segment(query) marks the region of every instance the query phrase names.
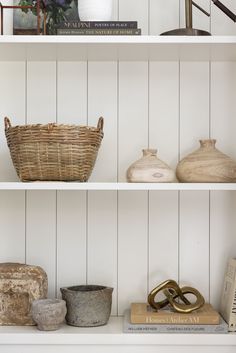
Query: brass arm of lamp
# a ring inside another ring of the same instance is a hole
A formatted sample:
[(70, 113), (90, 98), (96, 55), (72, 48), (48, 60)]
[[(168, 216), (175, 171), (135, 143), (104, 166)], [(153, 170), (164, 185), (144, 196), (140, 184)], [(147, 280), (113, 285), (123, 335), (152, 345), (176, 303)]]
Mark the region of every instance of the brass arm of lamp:
[(212, 0), (215, 5), (230, 18), (235, 22), (236, 22), (236, 15), (228, 8), (221, 2), (218, 0)]
[[(209, 17), (211, 15), (206, 11), (194, 1), (192, 0), (185, 0), (185, 8), (186, 26), (187, 27), (183, 28), (176, 29), (162, 33), (162, 35), (212, 35), (208, 32), (203, 30), (193, 28), (193, 9), (192, 11), (193, 6), (194, 6), (202, 12)], [(223, 12), (231, 19), (235, 22), (236, 22), (236, 15), (220, 1), (218, 0), (212, 0), (215, 6), (216, 6)]]

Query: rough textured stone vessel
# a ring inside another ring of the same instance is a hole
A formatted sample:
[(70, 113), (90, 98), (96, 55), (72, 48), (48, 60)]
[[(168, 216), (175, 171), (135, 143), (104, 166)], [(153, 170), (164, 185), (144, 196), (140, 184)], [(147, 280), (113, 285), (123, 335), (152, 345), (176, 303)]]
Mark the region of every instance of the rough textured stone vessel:
[(108, 321), (111, 313), (112, 297), (113, 288), (103, 286), (93, 285), (81, 285), (77, 286), (65, 288), (61, 288), (62, 298), (66, 301), (67, 305), (67, 311), (66, 320), (68, 324), (74, 326), (87, 327), (91, 327), (105, 325)]
[(0, 325), (35, 325), (35, 324), (32, 318), (31, 306), (33, 301), (37, 299), (46, 298), (48, 289), (47, 276), (44, 270), (40, 267), (14, 263), (2, 263), (0, 266)]
[(59, 329), (65, 318), (66, 313), (67, 311), (66, 307), (66, 303), (64, 300), (56, 299), (39, 299), (41, 300), (37, 300), (32, 303), (32, 315), (33, 319), (37, 324), (38, 329), (44, 331), (51, 331)]
[(179, 162), (176, 172), (178, 180), (182, 182), (199, 183), (206, 183), (210, 182), (215, 183), (236, 183), (236, 163), (228, 156), (218, 150), (215, 146), (217, 140), (211, 139), (205, 140), (200, 140), (200, 148), (187, 156)]
[(175, 172), (164, 162), (157, 158), (157, 149), (143, 149), (143, 157), (132, 164), (127, 171), (127, 182), (148, 183), (156, 183), (175, 182), (176, 180)]

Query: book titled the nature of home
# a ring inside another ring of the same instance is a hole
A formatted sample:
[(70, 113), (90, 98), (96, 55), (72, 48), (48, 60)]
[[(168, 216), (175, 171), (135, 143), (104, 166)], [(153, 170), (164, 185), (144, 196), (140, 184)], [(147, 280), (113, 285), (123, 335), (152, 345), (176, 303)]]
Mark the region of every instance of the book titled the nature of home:
[(215, 310), (213, 308), (210, 304), (206, 304), (201, 308), (190, 313), (179, 313), (174, 311), (169, 308), (156, 311), (150, 307), (147, 303), (131, 303), (131, 324), (171, 324), (204, 325), (218, 325), (220, 322), (220, 317), (219, 313)]
[(192, 325), (180, 324), (132, 324), (130, 321), (130, 310), (126, 310), (124, 317), (123, 329), (124, 333), (208, 333), (206, 334), (216, 333), (223, 334), (228, 332), (228, 326), (226, 322), (220, 316), (220, 322), (216, 325), (204, 325), (196, 324)]
[(123, 28), (125, 29), (117, 28), (110, 28), (112, 29), (104, 28), (87, 28), (89, 29), (83, 28), (57, 28), (57, 35), (141, 35), (141, 29), (135, 29)]
[(236, 259), (231, 258), (228, 262), (224, 279), (224, 283), (223, 287), (221, 300), (220, 311), (221, 314), (228, 324), (229, 326), (229, 331), (236, 331)]

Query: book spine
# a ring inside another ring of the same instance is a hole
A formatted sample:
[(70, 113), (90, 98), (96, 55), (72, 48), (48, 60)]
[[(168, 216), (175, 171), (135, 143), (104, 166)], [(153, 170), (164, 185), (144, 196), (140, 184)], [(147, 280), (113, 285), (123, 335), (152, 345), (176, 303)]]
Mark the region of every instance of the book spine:
[(229, 331), (234, 332), (236, 331), (236, 283), (234, 283), (234, 285), (232, 301), (231, 309), (229, 315), (229, 319), (228, 323), (229, 327)]
[(196, 325), (168, 324), (159, 324), (155, 325), (143, 324), (132, 324), (130, 320), (131, 316), (130, 310), (126, 310), (124, 314), (124, 319), (123, 328), (124, 332), (135, 333), (228, 333), (228, 327), (227, 323), (223, 319), (223, 318), (219, 316), (219, 324), (215, 325)]
[(142, 326), (138, 325), (138, 327), (134, 327), (134, 325), (130, 326), (131, 325), (125, 325), (123, 329), (125, 333), (226, 333), (228, 332), (227, 325), (221, 326), (213, 325), (211, 328), (211, 325), (185, 326), (187, 325), (171, 326), (162, 325), (156, 326)]
[(72, 29), (58, 28), (57, 31), (57, 35), (141, 35), (141, 29), (81, 29), (83, 28), (77, 29)]
[(103, 21), (80, 21), (78, 22), (65, 22), (60, 24), (60, 28), (65, 28), (69, 29), (82, 28), (90, 28), (107, 29), (105, 28), (112, 29), (137, 29), (138, 25), (137, 21), (107, 21), (109, 22)]
[(221, 299), (220, 312), (224, 319), (225, 319), (229, 326), (229, 331), (234, 332), (236, 331), (236, 259), (234, 259), (230, 258), (227, 264), (226, 272), (224, 278), (224, 282)]
[(161, 317), (161, 316), (156, 317), (144, 315), (137, 315), (131, 314), (131, 323), (134, 324), (166, 324), (170, 325), (177, 324), (185, 325), (183, 324), (190, 325), (215, 325), (219, 324), (219, 318), (218, 316), (214, 317), (206, 316), (207, 317), (201, 316), (196, 316), (198, 315), (193, 316), (187, 315), (182, 316), (182, 315), (176, 316), (178, 315), (172, 316), (165, 316)]

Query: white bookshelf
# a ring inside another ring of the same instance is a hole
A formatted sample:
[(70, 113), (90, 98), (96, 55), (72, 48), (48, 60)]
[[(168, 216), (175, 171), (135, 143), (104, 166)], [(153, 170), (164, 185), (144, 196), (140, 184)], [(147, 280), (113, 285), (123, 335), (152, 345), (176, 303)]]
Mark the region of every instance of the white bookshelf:
[(173, 37), (153, 35), (151, 36), (143, 35), (141, 36), (40, 36), (0, 36), (0, 60), (3, 61), (7, 60), (12, 61), (20, 60), (41, 61), (59, 60), (60, 61), (82, 61), (86, 60), (93, 61), (113, 61), (117, 60), (124, 61), (141, 61), (145, 60), (156, 61), (174, 61), (178, 60), (185, 61), (232, 61), (236, 60), (236, 36), (183, 37), (179, 36)]
[[(137, 0), (116, 1), (114, 18), (138, 20), (143, 35), (134, 37), (72, 36), (0, 36), (0, 116), (9, 115), (13, 125), (51, 122), (96, 125), (98, 116), (103, 115), (105, 119), (105, 135), (90, 182), (85, 183), (35, 182), (17, 182), (2, 127), (0, 131), (1, 152), (0, 165), (0, 258), (2, 262), (12, 261), (38, 264), (46, 270), (49, 280), (49, 297), (59, 296), (60, 287), (80, 283), (103, 283), (114, 287), (112, 314), (108, 326), (87, 329), (64, 326), (56, 332), (40, 332), (34, 327), (0, 327), (0, 353), (157, 353), (201, 353), (235, 353), (236, 334), (123, 334), (121, 315), (132, 301), (145, 300), (149, 289), (168, 277), (196, 286), (217, 309), (227, 257), (236, 256), (235, 224), (236, 184), (197, 183), (137, 184), (126, 183), (125, 173), (129, 165), (141, 155), (141, 149), (148, 146), (159, 149), (160, 155), (172, 168), (176, 167), (178, 160), (197, 147), (199, 138), (216, 137), (219, 149), (236, 159), (235, 133), (236, 61), (236, 27), (213, 6), (211, 10), (211, 21), (201, 14), (194, 14), (194, 22), (197, 28), (211, 30), (214, 35), (210, 37), (161, 37), (157, 34), (183, 24), (183, 2), (168, 0), (143, 0), (136, 6)], [(227, 2), (236, 9), (236, 0)], [(204, 8), (207, 1), (199, 0)]]
[(217, 345), (229, 347), (236, 345), (236, 334), (232, 333), (224, 334), (145, 334), (123, 333), (123, 317), (111, 317), (109, 321), (108, 325), (94, 328), (79, 328), (65, 325), (57, 331), (45, 332), (40, 331), (35, 327), (0, 327), (0, 343), (4, 345), (32, 345), (47, 346), (56, 345), (60, 346), (65, 345), (71, 346), (75, 345), (79, 346), (83, 345), (87, 346), (88, 345), (92, 346), (96, 349), (94, 346), (118, 346), (125, 345), (130, 346), (134, 345), (149, 346), (155, 345), (164, 346), (171, 346), (174, 350), (173, 346), (193, 346), (197, 347), (206, 346), (213, 346)]
[(75, 182), (0, 182), (0, 190), (57, 190), (64, 191), (68, 190), (77, 191), (236, 191), (236, 183), (121, 183), (108, 183), (98, 182), (100, 183), (92, 182), (81, 183)]

